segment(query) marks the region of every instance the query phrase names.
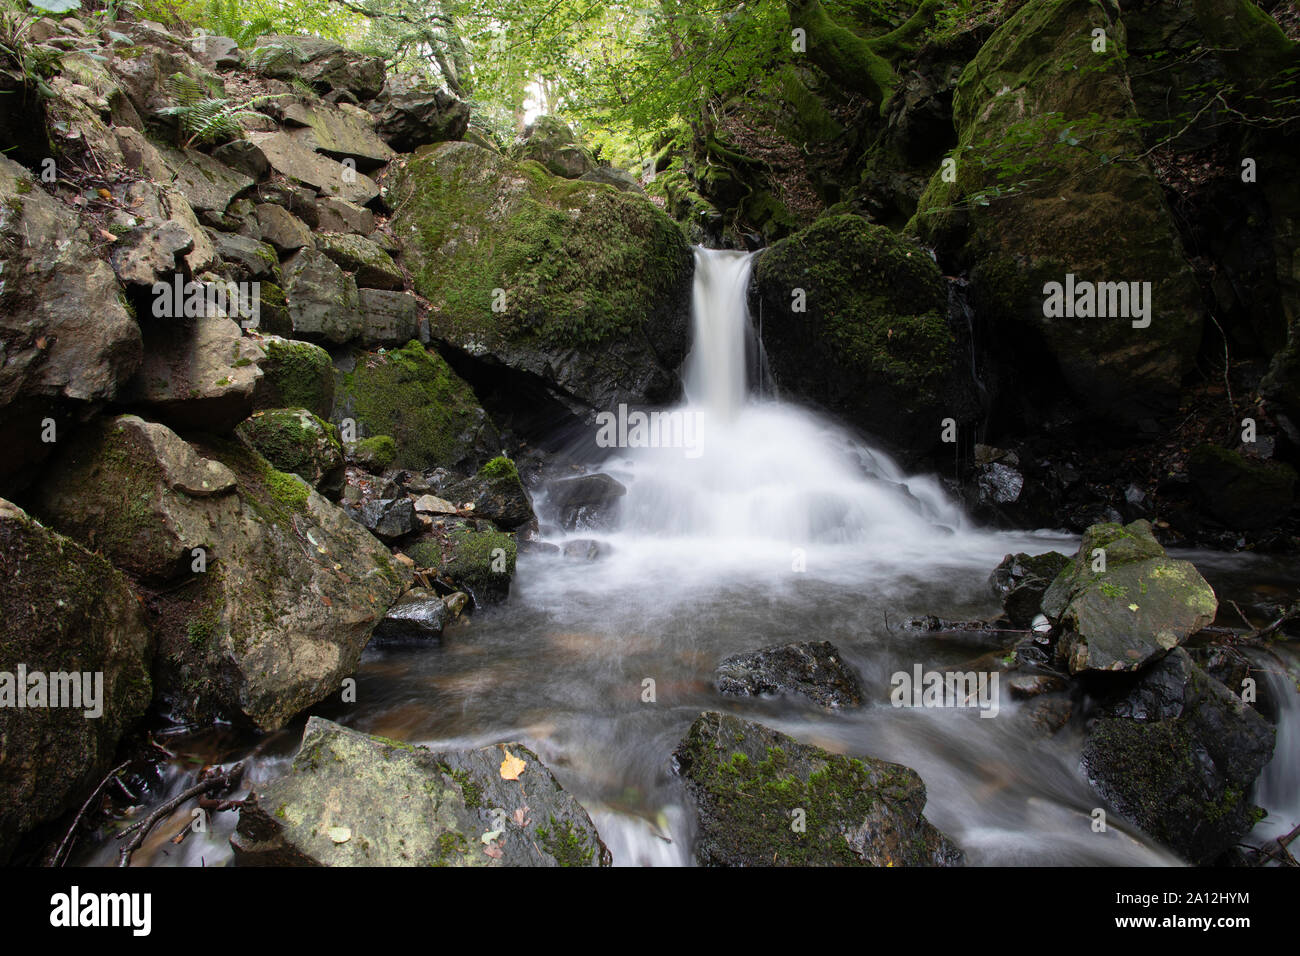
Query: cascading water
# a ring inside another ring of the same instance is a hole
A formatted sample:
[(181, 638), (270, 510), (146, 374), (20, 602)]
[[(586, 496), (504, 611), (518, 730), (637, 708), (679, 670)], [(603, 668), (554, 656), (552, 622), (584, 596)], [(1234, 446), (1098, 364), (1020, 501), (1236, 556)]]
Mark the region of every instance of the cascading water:
[[(956, 619), (987, 619), (999, 611), (986, 583), (991, 568), (1009, 551), (1075, 550), (1078, 541), (1058, 535), (993, 533), (973, 529), (933, 479), (906, 475), (887, 457), (808, 409), (756, 397), (746, 380), (754, 350), (745, 303), (751, 257), (699, 249), (696, 254), (694, 341), (685, 372), (686, 400), (668, 413), (677, 426), (698, 415), (700, 430), (675, 446), (617, 448), (599, 467), (628, 487), (615, 527), (562, 532), (541, 495), (536, 502), (547, 539), (596, 538), (603, 553), (592, 563), (541, 553), (522, 553), (510, 600), (447, 632), (440, 648), (367, 650), (357, 675), (356, 704), (325, 715), (361, 730), (441, 750), (519, 740), (536, 751), (565, 788), (585, 804), (618, 864), (689, 864), (692, 816), (669, 755), (702, 710), (727, 709), (837, 753), (873, 755), (915, 768), (928, 788), (927, 817), (964, 849), (971, 864), (1108, 865), (1176, 863), (1173, 857), (1119, 823), (1094, 833), (1090, 813), (1099, 802), (1078, 767), (1080, 740), (1071, 726), (1051, 736), (1035, 730), (1021, 704), (1004, 698), (997, 719), (981, 719), (973, 709), (894, 709), (889, 698), (891, 675), (920, 663), (931, 669), (988, 670), (1005, 651), (1007, 635), (938, 636), (898, 627), (899, 622), (928, 613)], [(831, 714), (799, 699), (748, 701), (720, 697), (712, 685), (713, 668), (728, 655), (800, 640), (831, 640), (862, 677), (867, 704)], [(219, 732), (168, 741), (182, 756), (167, 769), (164, 799), (193, 782), (193, 765), (247, 760), (246, 786), (255, 786), (283, 771), (301, 732), (298, 724), (274, 738), (249, 743)], [(234, 814), (218, 814), (208, 831), (173, 848), (163, 834), (135, 856), (136, 863), (210, 865), (227, 860)], [(1260, 783), (1290, 800), (1276, 826), (1294, 818), (1295, 765), (1275, 761)], [(1287, 728), (1278, 743), (1294, 738), (1300, 711), (1278, 682)], [(118, 848), (111, 838), (80, 861), (112, 865)]]

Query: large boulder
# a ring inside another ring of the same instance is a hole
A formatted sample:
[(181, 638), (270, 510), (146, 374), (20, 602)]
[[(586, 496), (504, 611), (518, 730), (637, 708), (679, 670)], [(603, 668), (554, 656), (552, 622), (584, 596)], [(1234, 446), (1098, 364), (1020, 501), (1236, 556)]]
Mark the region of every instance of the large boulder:
[(280, 115), (284, 123), (300, 127), (289, 134), (314, 150), (340, 160), (351, 159), (360, 169), (372, 169), (390, 162), (396, 153), (376, 134), (374, 120), (367, 112), (349, 104), (336, 106), (299, 100), (285, 107)]
[(143, 339), (120, 291), (112, 268), (94, 255), (75, 217), (42, 190), (27, 170), (0, 155), (0, 436), (9, 452), (0, 463), (0, 494), (25, 487), (57, 444), (41, 440), (47, 417), (61, 427), (92, 413), (102, 403), (112, 400), (140, 365)]
[(698, 717), (673, 755), (695, 803), (699, 820), (694, 854), (701, 864), (713, 866), (960, 866), (963, 854), (922, 815), (926, 799), (924, 783), (912, 769), (869, 757), (850, 758), (830, 753), (763, 726), (713, 711)]
[(354, 418), (359, 435), (388, 435), (396, 441), (396, 457), (392, 464), (417, 471), (441, 466), (450, 469), (477, 469), (499, 453), (500, 442), (495, 429), (467, 384), (454, 373), (441, 356), (413, 340), (400, 349), (374, 353), (357, 353), (353, 369), (343, 375), (333, 419)]
[(1005, 556), (990, 576), (990, 585), (993, 592), (1001, 601), (1003, 609), (1011, 623), (1018, 628), (1029, 628), (1041, 610), (1043, 597), (1053, 581), (1069, 564), (1070, 560), (1066, 555), (1051, 551), (1038, 555), (1031, 555), (1022, 552)]
[(1082, 751), (1082, 765), (1096, 791), (1133, 823), (1194, 864), (1209, 864), (1233, 845), (1258, 819), (1247, 797), (1252, 784), (1273, 754), (1275, 729), (1222, 684), (1202, 671), (1180, 647), (1147, 670), (1129, 694), (1108, 706), (1091, 727)]
[(1188, 458), (1188, 474), (1195, 486), (1202, 505), (1216, 518), (1231, 529), (1258, 529), (1274, 526), (1294, 507), (1297, 474), (1294, 468), (1284, 463), (1246, 457), (1238, 452), (1205, 442), (1195, 447)]
[(690, 249), (676, 224), (646, 199), (599, 186), (557, 179), (531, 163), (518, 163), (465, 141), (420, 148), (389, 189), (395, 212), (391, 223), (417, 291), (431, 302), (430, 333), (479, 361), (526, 373), (558, 394), (598, 410), (636, 401), (670, 401), (678, 395), (676, 370), (686, 354), (692, 263)]
[(795, 695), (805, 697), (821, 705), (833, 708), (858, 706), (863, 703), (864, 692), (855, 670), (844, 662), (839, 651), (828, 641), (794, 643), (768, 647), (732, 656), (722, 661), (715, 670), (714, 683), (720, 693), (735, 696)]
[(363, 321), (356, 281), (322, 252), (313, 248), (302, 248), (291, 256), (282, 267), (287, 305), (294, 337), (316, 342), (337, 345), (351, 341), (361, 334)]
[(533, 751), (519, 743), (503, 743), (472, 750), (438, 752), (354, 731), (314, 716), (307, 723), (299, 750), (287, 774), (260, 788), (241, 808), (238, 828), (231, 841), (238, 865), (421, 866), (606, 866), (611, 857), (583, 807), (563, 789)]
[(261, 365), (263, 376), (255, 386), (253, 400), (255, 409), (292, 408), (305, 408), (321, 418), (328, 418), (333, 407), (335, 386), (334, 371), (328, 352), (314, 344), (286, 339), (275, 336), (268, 336), (260, 340), (266, 356)]
[(901, 452), (916, 455), (936, 454), (942, 446), (943, 419), (952, 417), (960, 424), (972, 421), (978, 409), (968, 350), (963, 353), (949, 320), (947, 285), (929, 254), (919, 246), (855, 215), (824, 217), (809, 228), (776, 243), (761, 254), (754, 267), (754, 314), (761, 315), (762, 339), (772, 374), (783, 390), (833, 411), (859, 428), (879, 436)]
[(590, 151), (581, 144), (572, 131), (563, 121), (551, 116), (538, 116), (526, 129), (512, 152), (516, 159), (535, 161), (552, 174), (570, 179), (577, 179), (596, 168), (596, 163)]
[(627, 491), (626, 486), (603, 472), (558, 480), (550, 483), (546, 488), (548, 508), (566, 530), (584, 530), (610, 528), (617, 521), (619, 504)]
[(262, 76), (289, 81), (297, 80), (309, 84), (318, 92), (347, 91), (363, 101), (374, 97), (384, 88), (385, 66), (381, 58), (348, 50), (335, 41), (313, 36), (279, 35), (259, 36), (253, 49), (249, 51), (248, 60), (253, 69)]
[[(5, 583), (0, 590), (0, 669), (0, 813), (0, 862), (7, 861), (19, 839), (36, 826), (72, 808), (109, 771), (120, 737), (145, 711), (151, 700), (150, 666), (154, 643), (142, 606), (122, 575), (103, 558), (45, 527), (9, 502), (0, 498), (0, 571)], [(55, 681), (73, 673), (81, 700), (60, 698), (64, 706), (54, 706)], [(43, 706), (31, 706), (37, 686), (44, 688)], [(24, 668), (27, 676), (19, 685), (18, 668)], [(17, 695), (22, 695), (26, 708), (18, 709)], [(82, 675), (94, 675), (88, 687)]]
[(63, 452), (52, 478), (41, 486), (37, 510), (63, 533), (94, 546), (124, 571), (162, 586), (158, 594), (160, 659), (156, 675), (167, 698), (180, 713), (238, 719), (268, 730), (278, 728), (303, 709), (332, 694), (353, 671), (376, 623), (409, 583), (409, 575), (393, 563), (387, 549), (296, 476), (277, 471), (259, 455), (234, 442), (213, 440), (191, 445), (163, 426), (123, 415), (82, 431)]
[(1057, 656), (1075, 674), (1085, 671), (1134, 671), (1177, 646), (1213, 621), (1218, 604), (1214, 591), (1191, 562), (1169, 558), (1154, 537), (1149, 522), (1140, 519), (1127, 525), (1104, 523), (1091, 526), (1084, 534), (1078, 553), (1055, 578), (1042, 597), (1042, 610), (1054, 625), (1058, 635)]
[(316, 151), (314, 141), (309, 142), (284, 131), (250, 133), (247, 138), (258, 149), (271, 169), (291, 180), (308, 185), (326, 196), (336, 197), (358, 205), (364, 205), (379, 196), (379, 186), (365, 174)]
[[(1102, 17), (1091, 0), (1029, 0), (1004, 21), (962, 73), (952, 103), (959, 141), (952, 153), (956, 169), (936, 171), (909, 227), (970, 277), (970, 295), (977, 314), (1003, 341), (1014, 341), (1027, 375), (1037, 375), (1043, 386), (1063, 385), (1075, 406), (1096, 417), (1138, 422), (1173, 409), (1181, 376), (1192, 367), (1202, 324), (1201, 297), (1158, 180), (1141, 156), (1145, 152), (1126, 68), (1127, 42), (1123, 20)], [(1046, 315), (1047, 283), (1068, 284), (1067, 275), (1088, 283), (1151, 283), (1148, 315)], [(1093, 30), (1102, 27), (1107, 33), (1106, 52), (1093, 52)]]
[(410, 75), (389, 76), (382, 92), (366, 108), (375, 116), (376, 130), (392, 149), (402, 152), (411, 152), (420, 146), (463, 138), (468, 127), (470, 112), (468, 105), (447, 91), (423, 82)]
[(258, 411), (236, 427), (236, 437), (260, 454), (279, 471), (295, 474), (326, 495), (334, 495), (342, 488), (344, 473), (343, 450), (333, 427), (305, 408), (284, 408)]

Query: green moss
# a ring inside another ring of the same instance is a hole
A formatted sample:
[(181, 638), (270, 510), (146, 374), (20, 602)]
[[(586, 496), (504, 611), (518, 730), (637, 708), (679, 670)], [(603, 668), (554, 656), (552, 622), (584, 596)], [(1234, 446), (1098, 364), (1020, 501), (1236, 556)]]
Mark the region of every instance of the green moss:
[(266, 399), (258, 404), (264, 408), (306, 408), (322, 418), (330, 415), (334, 396), (334, 380), (333, 369), (328, 353), (320, 347), (307, 343), (275, 339), (265, 341), (266, 360), (261, 364)]
[(453, 372), (442, 357), (413, 340), (401, 349), (361, 356), (354, 371), (344, 378), (344, 389), (355, 410), (358, 423), (371, 435), (390, 436), (395, 443), (395, 453), (390, 463), (402, 467), (424, 470), (440, 466), (453, 466), (472, 452), (473, 440), (484, 418), (471, 388)]
[(498, 456), (485, 463), (479, 470), (478, 475), (489, 480), (508, 479), (519, 482), (519, 476), (516, 466), (510, 458), (503, 456)]
[(256, 413), (238, 426), (237, 432), (240, 438), (260, 453), (278, 470), (298, 475), (310, 484), (315, 481), (332, 457), (336, 463), (341, 459), (343, 449), (321, 420), (304, 409), (275, 409)]
[(552, 814), (549, 818), (549, 827), (537, 826), (535, 832), (544, 850), (557, 860), (560, 867), (574, 867), (589, 866), (595, 855), (595, 847), (588, 837), (578, 831), (568, 820), (558, 820)]
[(480, 787), (475, 784), (467, 772), (462, 770), (454, 770), (445, 764), (439, 764), (439, 770), (454, 780), (460, 788), (467, 808), (472, 809), (479, 809), (482, 805), (482, 792)]

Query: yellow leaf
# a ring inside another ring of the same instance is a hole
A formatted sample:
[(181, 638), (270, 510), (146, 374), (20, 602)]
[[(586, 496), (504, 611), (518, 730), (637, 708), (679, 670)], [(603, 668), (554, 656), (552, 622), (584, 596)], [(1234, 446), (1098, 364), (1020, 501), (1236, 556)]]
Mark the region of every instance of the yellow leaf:
[(505, 757), (500, 766), (500, 775), (503, 779), (510, 780), (518, 780), (526, 765), (524, 760), (515, 756), (507, 751), (505, 751)]

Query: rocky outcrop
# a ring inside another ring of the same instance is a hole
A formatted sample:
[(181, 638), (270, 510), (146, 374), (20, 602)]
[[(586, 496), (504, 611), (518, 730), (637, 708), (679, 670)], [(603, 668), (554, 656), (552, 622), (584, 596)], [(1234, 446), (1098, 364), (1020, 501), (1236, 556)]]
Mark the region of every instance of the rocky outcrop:
[(154, 642), (142, 607), (123, 576), (104, 559), (44, 526), (8, 501), (0, 499), (0, 573), (5, 581), (0, 600), (0, 730), (0, 861), (7, 861), (23, 834), (73, 808), (109, 771), (120, 737), (143, 715), (151, 700), (150, 666)]
[(978, 410), (968, 351), (963, 356), (955, 329), (950, 325), (947, 286), (927, 251), (855, 215), (826, 216), (807, 229), (778, 242), (760, 254), (754, 266), (751, 314), (761, 315), (762, 340), (773, 377), (784, 391), (824, 407), (862, 430), (878, 436), (909, 458), (931, 456), (943, 448), (943, 419), (954, 418), (959, 426), (970, 423)]
[(701, 864), (713, 866), (959, 866), (964, 855), (922, 816), (926, 798), (924, 784), (912, 769), (872, 758), (846, 758), (799, 742), (774, 730), (727, 715), (709, 712), (698, 717), (674, 753), (677, 767), (695, 801), (699, 821), (694, 854)]
[(474, 750), (438, 752), (356, 732), (314, 716), (308, 721), (299, 750), (288, 773), (259, 789), (242, 807), (237, 831), (231, 841), (238, 865), (306, 866), (607, 866), (611, 857), (582, 806), (562, 788), (534, 752), (518, 743), (503, 743)]
[(1134, 671), (1167, 652), (1213, 621), (1218, 604), (1214, 591), (1189, 561), (1170, 559), (1153, 536), (1150, 523), (1141, 519), (1123, 527), (1115, 522), (1093, 525), (1084, 535), (1078, 553), (1053, 581), (1042, 598), (1042, 610), (1056, 627), (1058, 657), (1073, 675), (1085, 671)]
[(264, 457), (276, 470), (297, 475), (327, 496), (336, 496), (343, 485), (343, 450), (332, 427), (305, 408), (292, 409), (284, 408), (255, 412), (236, 428), (236, 436), (249, 447)]
[(512, 155), (519, 160), (530, 160), (538, 163), (551, 174), (569, 179), (579, 179), (596, 168), (596, 163), (590, 152), (577, 139), (573, 132), (564, 122), (552, 116), (539, 116), (529, 125), (512, 151)]
[(115, 397), (142, 362), (141, 331), (127, 308), (111, 267), (93, 255), (77, 219), (36, 185), (29, 171), (0, 155), (0, 370), (0, 434), (9, 452), (0, 463), (0, 494), (24, 487), (56, 444), (41, 438), (49, 419), (57, 429), (66, 428)]
[(312, 36), (266, 35), (259, 37), (248, 55), (249, 64), (262, 76), (285, 80), (299, 80), (310, 85), (321, 94), (344, 91), (361, 100), (368, 100), (379, 94), (385, 83), (385, 68), (382, 59), (347, 50), (334, 41)]
[(829, 641), (795, 643), (768, 647), (730, 657), (720, 663), (714, 673), (714, 685), (721, 694), (736, 696), (794, 695), (804, 697), (830, 709), (862, 705), (864, 693), (856, 672), (842, 660), (842, 655)]
[(1070, 563), (1070, 558), (1057, 552), (1048, 552), (1038, 555), (1019, 553), (1006, 556), (989, 577), (992, 592), (1000, 599), (1005, 615), (1016, 628), (1029, 628), (1042, 609), (1043, 596), (1053, 581)]
[(381, 93), (368, 107), (375, 119), (375, 129), (389, 146), (400, 152), (411, 152), (421, 146), (449, 140), (458, 140), (464, 136), (468, 127), (470, 112), (468, 105), (446, 91), (408, 76), (390, 76)]
[(233, 442), (188, 443), (164, 426), (125, 415), (85, 430), (61, 455), (54, 477), (40, 488), (38, 510), (65, 534), (94, 546), (118, 566), (145, 581), (161, 585), (158, 678), (163, 692), (180, 712), (247, 720), (264, 729), (277, 729), (303, 709), (333, 693), (354, 668), (375, 624), (407, 585), (409, 576), (393, 563), (387, 549), (296, 476), (276, 471), (259, 455)]
[(430, 333), (480, 363), (504, 367), (544, 383), (553, 392), (590, 408), (605, 409), (622, 402), (667, 401), (677, 397), (676, 370), (685, 356), (692, 262), (688, 244), (671, 220), (644, 198), (599, 186), (556, 178), (529, 163), (516, 163), (473, 144), (458, 142), (419, 149), (391, 187), (392, 230), (400, 241), (416, 290), (431, 302)]
[(1210, 864), (1252, 827), (1259, 817), (1247, 798), (1251, 785), (1273, 754), (1275, 730), (1242, 700), (1194, 664), (1185, 650), (1177, 648), (1147, 670), (1128, 695), (1109, 705), (1091, 727), (1082, 752), (1082, 765), (1096, 791), (1132, 822), (1194, 864)]

